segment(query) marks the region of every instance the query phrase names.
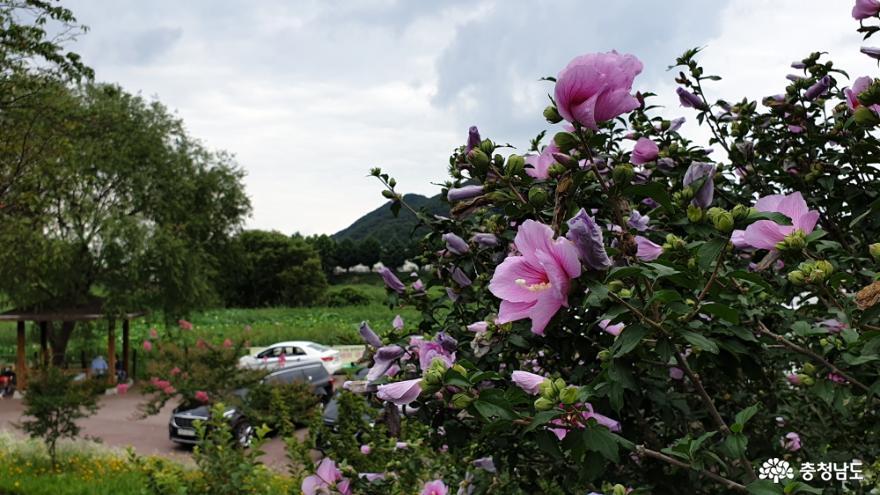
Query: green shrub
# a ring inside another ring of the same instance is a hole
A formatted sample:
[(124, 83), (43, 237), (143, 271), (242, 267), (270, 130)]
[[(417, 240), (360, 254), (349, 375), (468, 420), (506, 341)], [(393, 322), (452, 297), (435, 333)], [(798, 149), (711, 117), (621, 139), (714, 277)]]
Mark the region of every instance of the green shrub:
[(343, 288), (328, 293), (326, 297), (326, 305), (330, 307), (359, 306), (368, 305), (371, 300), (369, 296), (363, 292), (350, 287), (343, 287)]
[(246, 414), (252, 424), (263, 424), (285, 436), (293, 434), (296, 425), (306, 424), (315, 413), (316, 407), (320, 402), (320, 398), (305, 383), (293, 383), (291, 384), (260, 384), (254, 387), (249, 391), (246, 401)]
[(56, 444), (60, 438), (76, 438), (80, 431), (77, 420), (95, 414), (98, 408), (94, 387), (87, 382), (74, 382), (72, 378), (55, 367), (51, 367), (46, 370), (31, 377), (24, 399), (24, 416), (32, 418), (21, 423), (20, 428), (33, 438), (41, 438), (46, 445), (53, 469), (57, 460)]

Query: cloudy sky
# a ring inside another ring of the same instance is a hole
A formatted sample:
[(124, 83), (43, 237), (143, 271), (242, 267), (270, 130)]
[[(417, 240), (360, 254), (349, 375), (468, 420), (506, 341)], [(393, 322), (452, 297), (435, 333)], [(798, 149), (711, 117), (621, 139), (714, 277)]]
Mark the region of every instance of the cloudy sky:
[(157, 97), (184, 119), (191, 133), (210, 147), (233, 151), (247, 172), (246, 186), (254, 207), (248, 227), (309, 234), (336, 232), (383, 202), (378, 183), (366, 177), (369, 167), (380, 166), (398, 178), (400, 190), (432, 195), (439, 191), (433, 183), (443, 180), (449, 152), (465, 140), (467, 127), (476, 123), (485, 137), (522, 146), (546, 125), (540, 115), (552, 86), (538, 78), (555, 74), (575, 55), (612, 49), (637, 55), (646, 66), (635, 87), (659, 93), (664, 115), (690, 117), (682, 132), (702, 138), (691, 111), (680, 107), (674, 95), (673, 73), (665, 71), (679, 53), (692, 46), (706, 46), (702, 60), (708, 71), (725, 77), (707, 92), (731, 100), (744, 96), (755, 98), (783, 91), (790, 62), (815, 51), (824, 51), (853, 76), (878, 73), (876, 64), (857, 52), (862, 40), (850, 15), (852, 0), (566, 0), (547, 2), (517, 0), (423, 1), (385, 0), (246, 1), (242, 0), (67, 0), (63, 1), (91, 31), (73, 46), (96, 71), (97, 80), (120, 83), (127, 90)]

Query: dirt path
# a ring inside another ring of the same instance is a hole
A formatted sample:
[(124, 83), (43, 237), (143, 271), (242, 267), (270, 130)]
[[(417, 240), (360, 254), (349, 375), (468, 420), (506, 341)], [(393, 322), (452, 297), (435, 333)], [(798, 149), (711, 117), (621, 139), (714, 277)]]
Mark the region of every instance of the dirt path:
[[(99, 411), (96, 415), (80, 421), (82, 438), (100, 438), (103, 444), (114, 447), (125, 448), (131, 445), (140, 455), (158, 455), (191, 464), (191, 448), (177, 445), (168, 439), (168, 422), (173, 405), (169, 404), (159, 414), (143, 419), (136, 419), (137, 406), (144, 400), (138, 389), (134, 388), (124, 395), (106, 396), (101, 398)], [(20, 430), (15, 428), (14, 423), (20, 421), (23, 409), (22, 400), (0, 399), (0, 429), (21, 434)], [(285, 471), (287, 467), (284, 442), (279, 438), (272, 438), (262, 447), (266, 454), (262, 459), (266, 465), (280, 471)], [(297, 433), (301, 435), (306, 431), (302, 430)]]

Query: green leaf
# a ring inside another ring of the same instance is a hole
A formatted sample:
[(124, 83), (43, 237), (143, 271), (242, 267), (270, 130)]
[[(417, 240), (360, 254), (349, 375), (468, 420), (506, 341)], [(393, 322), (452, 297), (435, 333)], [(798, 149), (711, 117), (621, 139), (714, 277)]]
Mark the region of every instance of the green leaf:
[(450, 368), (446, 372), (444, 376), (444, 380), (445, 384), (459, 387), (467, 389), (471, 387), (471, 383), (467, 379), (467, 378), (455, 370)]
[(802, 482), (796, 481), (791, 481), (785, 485), (784, 492), (786, 494), (808, 493), (812, 494), (821, 495), (825, 492), (823, 489), (813, 487), (806, 484)]
[(717, 354), (719, 351), (718, 346), (712, 341), (700, 334), (692, 331), (681, 331), (681, 334), (685, 340), (692, 345), (710, 353)]
[(695, 440), (690, 443), (689, 448), (689, 455), (692, 460), (704, 442), (712, 437), (717, 434), (717, 431), (714, 431), (705, 433)]
[(524, 432), (529, 432), (540, 426), (545, 424), (562, 414), (562, 412), (557, 410), (551, 410), (549, 411), (543, 411), (539, 412), (534, 416), (532, 421), (524, 430)]
[(642, 272), (642, 268), (638, 266), (628, 266), (626, 267), (616, 267), (611, 270), (606, 278), (606, 282), (617, 279), (624, 278), (640, 274)]
[(766, 211), (764, 212), (752, 211), (745, 220), (745, 225), (747, 225), (762, 220), (770, 220), (781, 225), (791, 225), (792, 223), (790, 218), (783, 214), (778, 212), (772, 212)]
[(614, 353), (614, 357), (618, 357), (627, 354), (635, 348), (648, 331), (647, 327), (639, 326), (630, 326), (624, 330), (618, 338), (615, 343), (618, 347), (617, 352)]
[(652, 302), (666, 303), (683, 300), (681, 296), (676, 290), (670, 289), (663, 289), (655, 292), (652, 297), (648, 301), (649, 306)]
[(610, 461), (617, 463), (619, 462), (618, 449), (618, 442), (611, 432), (605, 426), (588, 424), (583, 431), (583, 439), (587, 449), (592, 451), (597, 452)]
[(737, 458), (742, 456), (745, 452), (748, 444), (748, 440), (746, 436), (740, 433), (733, 433), (726, 438), (723, 445), (730, 455), (730, 457)]
[(705, 271), (711, 271), (714, 267), (715, 261), (721, 252), (728, 244), (728, 239), (717, 238), (707, 242), (700, 246), (697, 252), (697, 258), (699, 267)]
[(738, 312), (728, 306), (718, 303), (708, 303), (701, 306), (700, 311), (706, 313), (716, 316), (731, 323), (738, 324), (740, 321)]
[(658, 263), (644, 263), (645, 265), (651, 267), (656, 274), (655, 279), (666, 277), (680, 273), (679, 271), (675, 269), (665, 265)]
[(497, 397), (483, 398), (482, 396), (472, 403), (474, 407), (485, 419), (490, 420), (497, 418), (508, 420), (512, 420), (516, 418), (516, 416), (510, 408), (506, 401)]
[(672, 212), (674, 209), (667, 187), (659, 182), (650, 182), (650, 183), (638, 185), (634, 185), (626, 189), (625, 194), (630, 194), (637, 198), (641, 198), (650, 197), (656, 201), (668, 212)]
[(747, 485), (746, 488), (748, 493), (754, 495), (784, 495), (782, 487), (769, 480), (757, 480)]
[(735, 422), (744, 425), (758, 412), (759, 408), (757, 404), (755, 404), (744, 409), (735, 415)]
[(773, 293), (774, 291), (770, 283), (765, 280), (761, 275), (756, 273), (739, 270), (738, 271), (730, 272), (727, 276), (741, 280), (747, 281), (753, 285), (757, 285), (764, 289), (768, 292)]

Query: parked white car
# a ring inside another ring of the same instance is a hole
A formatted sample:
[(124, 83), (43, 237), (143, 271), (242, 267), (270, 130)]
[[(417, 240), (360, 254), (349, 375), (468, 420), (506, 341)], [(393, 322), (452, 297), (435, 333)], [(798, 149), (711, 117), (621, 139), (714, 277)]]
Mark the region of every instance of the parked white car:
[(272, 370), (279, 369), (299, 361), (320, 360), (330, 374), (337, 372), (342, 366), (339, 351), (320, 344), (308, 341), (289, 341), (274, 344), (266, 348), (255, 355), (245, 356), (239, 359), (239, 365), (246, 368)]

